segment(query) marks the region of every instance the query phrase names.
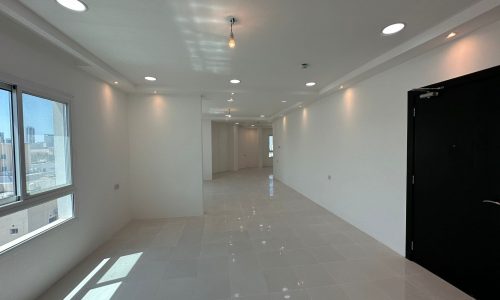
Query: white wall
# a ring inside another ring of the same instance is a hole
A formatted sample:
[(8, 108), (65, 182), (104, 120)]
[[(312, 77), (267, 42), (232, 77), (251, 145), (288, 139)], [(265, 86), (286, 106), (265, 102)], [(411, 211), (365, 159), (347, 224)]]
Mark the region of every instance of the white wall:
[(238, 150), (239, 144), (239, 127), (237, 126), (233, 126), (232, 129), (232, 139), (233, 145), (232, 149), (233, 157), (233, 171), (238, 171), (239, 169), (239, 163), (238, 159), (239, 159), (238, 155), (239, 149)]
[(139, 219), (176, 217), (183, 216), (199, 216), (203, 214), (202, 190), (202, 147), (201, 100), (197, 98), (187, 98), (156, 95), (145, 96), (139, 95), (130, 96), (129, 111), (130, 151), (130, 200), (133, 217)]
[(212, 169), (214, 174), (217, 173), (230, 171), (234, 169), (234, 143), (233, 126), (234, 125), (220, 122), (212, 122)]
[[(19, 81), (16, 77), (42, 90), (56, 90), (74, 96), (71, 104), (72, 116), (72, 137), (74, 149), (74, 168), (73, 173), (76, 190), (75, 197), (77, 209), (77, 218), (26, 243), (0, 256), (0, 298), (21, 300), (35, 298), (126, 223), (129, 219), (129, 212), (127, 208), (129, 163), (128, 150), (127, 102), (125, 95), (107, 84), (94, 79), (76, 68), (73, 60), (57, 49), (3, 17), (0, 20), (0, 80)], [(118, 191), (114, 191), (113, 187), (116, 182), (122, 187)]]
[(255, 168), (259, 167), (259, 152), (260, 154), (259, 145), (259, 136), (257, 128), (239, 128), (238, 155), (239, 169), (250, 168)]
[[(445, 80), (500, 64), (500, 21), (373, 77), (348, 89), (313, 103), (300, 111), (296, 111), (274, 122), (275, 144), (275, 175), (279, 179), (403, 255), (405, 247), (405, 208), (406, 202), (405, 187), (406, 166), (407, 90)], [(332, 175), (332, 182), (327, 179), (327, 175)]]
[(236, 126), (223, 122), (212, 122), (212, 165), (214, 174), (222, 172), (233, 171), (244, 168), (271, 167), (274, 161), (268, 157), (268, 136), (272, 134), (272, 128), (249, 128)]
[(202, 171), (203, 173), (203, 180), (212, 180), (212, 174), (213, 170), (212, 165), (212, 121), (210, 120), (202, 120), (202, 149), (203, 153), (202, 157), (203, 163)]

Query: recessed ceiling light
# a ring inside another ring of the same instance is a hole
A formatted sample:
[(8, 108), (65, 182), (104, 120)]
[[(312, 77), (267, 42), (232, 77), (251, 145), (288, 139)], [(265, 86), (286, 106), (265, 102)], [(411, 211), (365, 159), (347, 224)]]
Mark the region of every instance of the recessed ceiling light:
[(255, 125), (253, 124), (250, 126), (255, 127)]
[(241, 81), (237, 79), (233, 79), (229, 81), (231, 82), (229, 83), (235, 84), (239, 84)]
[(312, 87), (316, 85), (316, 82), (309, 82), (307, 83), (306, 84), (307, 87)]
[(297, 106), (300, 108), (302, 108), (302, 105)]
[(260, 117), (263, 118), (266, 116), (262, 114), (261, 113)]
[(345, 86), (341, 85), (340, 84), (339, 89), (343, 89), (344, 87)]
[(155, 77), (151, 76), (148, 76), (144, 77), (145, 80), (150, 81), (155, 81), (158, 79)]
[(231, 98), (226, 101), (230, 102), (234, 102), (234, 100), (235, 99)]
[(73, 11), (79, 12), (83, 12), (87, 10), (88, 8), (86, 4), (81, 1), (77, 0), (56, 0), (58, 4), (59, 4), (64, 7)]
[(454, 37), (458, 34), (454, 32), (450, 32), (447, 37), (447, 39), (449, 39)]
[(118, 81), (114, 81), (114, 84), (117, 85), (120, 83)]
[(241, 123), (236, 122), (235, 125), (239, 125)]
[(231, 95), (235, 95), (235, 93), (233, 92), (231, 92)]
[(153, 93), (156, 94), (157, 94), (157, 91), (155, 89)]
[(392, 35), (397, 33), (401, 31), (405, 28), (406, 25), (404, 23), (398, 22), (400, 23), (395, 23), (387, 26), (382, 30), (382, 34), (385, 35)]
[(284, 103), (288, 102), (285, 100), (280, 101), (283, 103)]

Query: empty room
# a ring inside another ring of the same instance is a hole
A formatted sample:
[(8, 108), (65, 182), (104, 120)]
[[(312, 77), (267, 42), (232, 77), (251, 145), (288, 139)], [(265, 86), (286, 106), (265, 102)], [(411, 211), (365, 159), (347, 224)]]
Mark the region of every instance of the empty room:
[(230, 0), (0, 0), (0, 300), (163, 300), (436, 300), (500, 300), (500, 0)]

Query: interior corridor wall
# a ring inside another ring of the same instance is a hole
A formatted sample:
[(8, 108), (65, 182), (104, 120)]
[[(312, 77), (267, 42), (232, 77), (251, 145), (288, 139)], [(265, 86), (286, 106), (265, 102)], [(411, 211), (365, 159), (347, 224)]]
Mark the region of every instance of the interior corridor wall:
[(470, 73), (500, 64), (500, 21), (435, 49), (357, 84), (313, 103), (276, 120), (273, 125), (275, 136), (275, 174), (277, 178), (403, 255), (405, 251), (406, 180), (407, 123), (407, 91), (412, 89)]
[(232, 171), (234, 167), (234, 152), (233, 148), (234, 142), (233, 125), (231, 124), (220, 122), (216, 122), (212, 121), (212, 167), (213, 173), (218, 173), (223, 172)]
[(212, 164), (212, 124), (211, 120), (202, 120), (202, 164), (203, 180), (212, 180), (212, 173), (213, 175)]
[(259, 167), (259, 136), (257, 128), (245, 128), (241, 127), (238, 134), (239, 136), (238, 155), (239, 169), (250, 168), (255, 168)]
[[(125, 94), (115, 89), (108, 84), (94, 78), (77, 68), (76, 61), (57, 48), (2, 15), (0, 19), (0, 81), (24, 84), (46, 93), (68, 94), (71, 99), (71, 124), (73, 151), (76, 218), (29, 241), (7, 252), (0, 255), (0, 298), (21, 300), (26, 299), (34, 299), (50, 286), (130, 220), (129, 210), (127, 205), (129, 192), (128, 181), (129, 171), (127, 98)], [(114, 190), (115, 183), (120, 185), (120, 190)]]
[(177, 97), (162, 95), (131, 95), (129, 106), (130, 158), (130, 198), (132, 217), (136, 219), (145, 219), (190, 216), (199, 216), (203, 214), (202, 188), (202, 143), (201, 100), (196, 97)]

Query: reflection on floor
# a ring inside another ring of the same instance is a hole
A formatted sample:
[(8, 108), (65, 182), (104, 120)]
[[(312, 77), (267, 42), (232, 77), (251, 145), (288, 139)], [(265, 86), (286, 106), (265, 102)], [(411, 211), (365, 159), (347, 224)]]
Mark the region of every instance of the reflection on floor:
[(128, 299), (215, 300), (242, 299), (246, 300), (283, 299), (341, 300), (380, 299), (470, 299), (469, 297), (437, 277), (401, 257), (373, 239), (278, 181), (274, 181), (270, 169), (254, 169), (219, 175), (211, 182), (205, 183), (205, 217), (199, 217), (133, 222), (66, 276), (46, 293), (42, 299)]

